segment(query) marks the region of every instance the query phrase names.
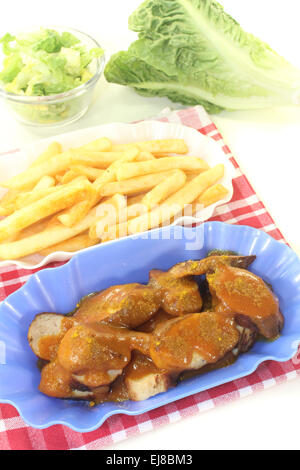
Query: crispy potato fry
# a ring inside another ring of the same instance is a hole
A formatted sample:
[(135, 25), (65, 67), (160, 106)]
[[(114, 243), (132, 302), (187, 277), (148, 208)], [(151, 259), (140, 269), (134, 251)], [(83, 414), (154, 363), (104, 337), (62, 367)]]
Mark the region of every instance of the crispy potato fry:
[[(19, 198), (25, 194), (20, 191), (15, 189), (9, 189), (0, 201), (0, 216), (7, 216), (13, 213), (17, 209), (19, 208), (18, 202)], [(37, 190), (55, 185), (55, 181), (52, 177), (46, 176), (41, 178), (41, 179), (35, 186), (31, 185), (30, 187), (31, 191), (27, 194), (30, 194), (36, 190)]]
[(100, 137), (102, 138), (97, 139), (86, 144), (80, 147), (79, 146), (79, 150), (86, 151), (90, 151), (101, 152), (110, 151), (112, 146), (111, 142), (108, 138), (104, 137)]
[(155, 160), (155, 159), (154, 155), (150, 152), (141, 151), (137, 158), (136, 157), (136, 161), (142, 161)]
[(89, 236), (92, 240), (95, 239), (99, 239), (98, 233), (102, 234), (106, 227), (111, 225), (115, 225), (124, 221), (126, 218), (127, 201), (125, 196), (119, 194), (115, 194), (114, 196), (104, 203), (100, 205), (97, 211), (97, 219), (91, 226), (89, 232)]
[(55, 178), (56, 182), (60, 184), (63, 177), (65, 173), (63, 173), (55, 175)]
[(20, 232), (15, 236), (15, 240), (19, 240), (23, 239), (40, 232), (46, 229), (53, 220), (53, 215), (51, 215), (27, 227)]
[(54, 178), (51, 176), (45, 175), (47, 176), (43, 176), (40, 180), (34, 187), (32, 191), (37, 191), (55, 186), (55, 178)]
[(146, 213), (149, 209), (146, 205), (141, 202), (140, 203), (136, 203), (129, 206), (128, 205), (127, 212), (127, 220), (129, 220), (140, 216), (141, 215)]
[(103, 185), (116, 179), (116, 171), (118, 167), (121, 162), (132, 161), (139, 155), (139, 150), (133, 147), (129, 150), (123, 153), (119, 160), (116, 161), (94, 181), (93, 186), (93, 191), (94, 191), (86, 201), (82, 201), (69, 209), (59, 216), (58, 215), (58, 220), (64, 225), (70, 227), (74, 225), (80, 221), (88, 212), (94, 205), (98, 203), (102, 196), (101, 197), (100, 191)]
[(202, 206), (206, 207), (225, 198), (229, 191), (221, 184), (215, 184), (202, 193), (194, 202), (193, 204), (200, 205), (204, 205)]
[(94, 181), (103, 174), (104, 170), (88, 166), (77, 164), (79, 165), (73, 165), (69, 168), (74, 171), (75, 171), (79, 174), (81, 174), (87, 176), (90, 181)]
[(20, 193), (18, 190), (13, 189), (9, 189), (0, 200), (0, 216), (7, 216), (14, 212), (15, 208), (15, 202), (17, 198)]
[(5, 239), (4, 242), (6, 243), (25, 238), (34, 234), (40, 232), (46, 228), (52, 216), (47, 217), (47, 218), (40, 220), (37, 222), (27, 227), (20, 232), (16, 233), (13, 235)]
[(126, 180), (118, 182), (114, 182), (106, 184), (101, 188), (100, 193), (103, 196), (111, 196), (116, 193), (127, 195), (136, 195), (144, 191), (148, 191), (163, 181), (174, 172), (172, 171), (166, 171), (164, 172), (151, 174), (133, 178)]
[(95, 239), (91, 239), (87, 233), (83, 233), (71, 238), (56, 244), (50, 247), (40, 251), (39, 255), (46, 256), (54, 252), (62, 251), (65, 252), (75, 252), (89, 247), (95, 245), (99, 242), (99, 238)]
[(0, 217), (5, 216), (7, 216), (13, 213), (15, 209), (15, 205), (13, 203), (10, 205), (6, 205), (5, 207), (1, 207), (0, 205)]
[[(101, 165), (105, 168), (118, 159), (123, 157), (124, 152), (119, 152), (111, 157), (112, 154), (108, 152), (97, 152), (87, 151), (84, 155), (83, 151), (76, 149), (71, 149), (51, 158), (48, 160), (28, 169), (12, 178), (7, 182), (2, 184), (2, 186), (17, 189), (31, 189), (32, 185), (41, 179), (45, 175), (56, 177), (65, 171), (68, 171), (70, 167), (73, 163), (87, 163), (92, 166)], [(101, 163), (101, 155), (103, 155), (103, 161), (107, 161), (105, 164)]]
[(181, 157), (168, 157), (163, 159), (159, 159), (142, 162), (127, 163), (121, 164), (117, 171), (117, 180), (120, 181), (138, 176), (174, 169), (179, 169), (187, 171), (203, 171), (209, 168), (207, 164), (203, 159), (192, 157)]
[(189, 182), (195, 178), (197, 175), (198, 177), (201, 172), (190, 172), (186, 174), (187, 178), (186, 182), (188, 183)]
[(18, 210), (43, 198), (55, 192), (57, 188), (55, 187), (52, 187), (48, 188), (37, 190), (31, 192), (27, 192), (19, 194), (16, 200), (15, 205), (15, 210)]
[(150, 209), (166, 199), (170, 195), (181, 188), (185, 184), (186, 180), (186, 176), (184, 172), (180, 170), (174, 170), (173, 174), (171, 175), (156, 186), (144, 196), (141, 202), (147, 206)]
[(58, 220), (53, 219), (46, 229), (29, 237), (9, 243), (0, 244), (0, 259), (18, 259), (33, 253), (38, 253), (42, 250), (58, 243), (69, 239), (88, 230), (90, 226), (97, 218), (97, 206), (92, 209), (79, 223), (72, 227), (65, 227)]
[(183, 206), (191, 203), (198, 197), (207, 189), (214, 184), (224, 176), (224, 164), (219, 164), (214, 167), (204, 172), (197, 176), (178, 191), (169, 197), (164, 203), (169, 204), (178, 203)]
[[(61, 186), (56, 186), (38, 190), (34, 190), (30, 192), (20, 193), (17, 198), (15, 204), (15, 210), (17, 210), (29, 205), (30, 204), (41, 199), (46, 196), (47, 196), (56, 192), (56, 190)], [(74, 183), (78, 181), (87, 181), (87, 178), (83, 175), (76, 175), (76, 176), (73, 180), (66, 184)]]
[(61, 186), (53, 193), (15, 212), (0, 222), (0, 241), (19, 232), (23, 229), (32, 224), (71, 205), (80, 200), (87, 197), (93, 188), (91, 184), (87, 181), (79, 181), (73, 184)]
[(64, 151), (58, 142), (52, 142), (46, 150), (24, 171), (2, 185), (9, 189), (0, 201), (0, 215), (8, 216), (0, 222), (0, 259), (16, 259), (38, 252), (44, 256), (57, 251), (77, 251), (97, 243), (137, 233), (168, 224), (188, 209), (192, 212), (222, 200), (229, 191), (219, 182), (225, 172), (222, 164), (210, 169), (205, 161), (197, 157), (183, 156), (189, 150), (183, 139), (166, 139), (124, 144), (114, 144), (105, 136), (83, 145)]
[(54, 189), (55, 183), (55, 178), (48, 176), (44, 176), (35, 186), (32, 191), (24, 192), (20, 192), (16, 198), (14, 210), (17, 210), (42, 198), (50, 194), (56, 190)]
[(164, 139), (160, 140), (153, 140), (142, 142), (138, 142), (131, 144), (112, 144), (112, 151), (121, 151), (127, 149), (133, 145), (138, 147), (141, 151), (145, 151), (153, 153), (153, 154), (168, 153), (186, 154), (188, 152), (188, 148), (184, 140), (180, 139)]
[(1, 206), (4, 206), (11, 203), (12, 202), (14, 202), (19, 193), (19, 190), (9, 189), (2, 197), (0, 201)]
[[(100, 152), (109, 151), (112, 145), (110, 140), (104, 137), (105, 138), (100, 138), (76, 149), (75, 152)], [(30, 166), (30, 168), (37, 166), (47, 161), (53, 157), (58, 155), (62, 153), (62, 145), (57, 142), (52, 142), (49, 146)]]
[(60, 181), (61, 184), (65, 184), (70, 182), (79, 176), (83, 176), (82, 174), (71, 169), (65, 173), (62, 177)]
[(159, 159), (161, 158), (174, 156), (176, 154), (172, 153), (153, 153), (154, 157)]
[(141, 202), (143, 198), (147, 192), (146, 191), (141, 193), (140, 193), (134, 196), (127, 197), (127, 205), (130, 206), (134, 204), (141, 203)]
[(169, 197), (162, 205), (147, 213), (111, 228), (101, 236), (102, 241), (110, 240), (120, 236), (142, 232), (160, 226), (166, 222), (170, 222), (173, 217), (183, 210), (186, 205), (190, 204), (198, 197), (209, 187), (223, 177), (224, 173), (224, 168), (223, 164), (219, 164), (214, 167), (206, 171), (195, 178), (178, 191)]
[(112, 164), (122, 158), (125, 152), (100, 152), (84, 151), (84, 152), (77, 150), (73, 150), (72, 157), (72, 163), (77, 164), (81, 164), (94, 167), (100, 169), (106, 169)]
[(48, 147), (40, 156), (36, 158), (32, 164), (30, 165), (30, 169), (31, 168), (40, 164), (61, 153), (62, 153), (62, 145), (57, 142), (52, 142)]
[(108, 183), (116, 180), (116, 174), (121, 164), (134, 161), (138, 156), (140, 152), (137, 147), (133, 147), (129, 150), (125, 151), (119, 159), (110, 165), (105, 172), (96, 179), (93, 184), (101, 196), (100, 192), (103, 186)]
[(36, 166), (28, 169), (12, 178), (6, 183), (1, 185), (16, 189), (25, 190), (31, 189), (32, 185), (36, 184), (42, 177), (46, 175), (50, 176), (54, 176), (66, 170), (70, 165), (72, 161), (72, 151), (70, 150), (51, 158), (47, 161), (43, 162)]
[(95, 204), (97, 197), (97, 193), (94, 187), (92, 187), (92, 191), (86, 199), (78, 202), (68, 210), (63, 212), (62, 214), (58, 215), (57, 219), (65, 226), (70, 227), (74, 225), (80, 221), (89, 211)]

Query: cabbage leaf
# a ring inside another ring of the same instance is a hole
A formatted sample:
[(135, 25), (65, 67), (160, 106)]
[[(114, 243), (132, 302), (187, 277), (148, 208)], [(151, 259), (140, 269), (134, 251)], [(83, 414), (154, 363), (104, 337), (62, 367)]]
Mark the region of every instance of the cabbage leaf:
[(129, 17), (129, 28), (138, 33), (139, 39), (132, 44), (127, 51), (120, 51), (112, 56), (105, 69), (105, 76), (108, 81), (132, 87), (139, 93), (145, 96), (166, 96), (173, 101), (189, 105), (201, 104), (210, 112), (217, 112), (223, 109), (241, 110), (300, 104), (300, 71), (271, 49), (269, 45), (243, 30), (239, 24), (225, 12), (222, 6), (214, 0), (147, 0)]

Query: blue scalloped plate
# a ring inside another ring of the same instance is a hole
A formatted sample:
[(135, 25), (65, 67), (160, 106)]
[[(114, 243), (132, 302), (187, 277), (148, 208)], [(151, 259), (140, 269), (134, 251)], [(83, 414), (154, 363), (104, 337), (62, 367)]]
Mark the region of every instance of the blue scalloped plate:
[[(111, 415), (120, 413), (136, 415), (190, 395), (251, 374), (264, 360), (287, 361), (296, 353), (300, 340), (300, 260), (294, 252), (284, 244), (273, 239), (262, 231), (246, 226), (238, 226), (215, 222), (208, 222), (196, 228), (168, 227), (152, 231), (138, 237), (134, 236), (88, 249), (77, 255), (62, 267), (45, 269), (33, 275), (24, 286), (6, 299), (0, 306), (0, 352), (6, 351), (6, 363), (0, 366), (0, 402), (14, 405), (27, 423), (35, 428), (44, 428), (56, 424), (64, 424), (79, 432), (87, 432), (96, 429)], [(40, 373), (36, 365), (36, 359), (27, 342), (27, 332), (29, 325), (36, 314), (44, 311), (66, 313), (73, 310), (79, 299), (88, 294), (118, 284), (137, 282), (145, 283), (148, 279), (148, 271), (154, 268), (166, 269), (178, 262), (204, 257), (208, 251), (215, 248), (232, 250), (244, 255), (255, 254), (257, 258), (250, 268), (272, 285), (279, 298), (281, 309), (285, 318), (285, 325), (281, 337), (273, 342), (257, 342), (251, 351), (239, 357), (234, 365), (198, 376), (181, 383), (176, 387), (142, 402), (107, 403), (91, 408), (86, 403), (55, 399), (45, 396), (38, 391)]]

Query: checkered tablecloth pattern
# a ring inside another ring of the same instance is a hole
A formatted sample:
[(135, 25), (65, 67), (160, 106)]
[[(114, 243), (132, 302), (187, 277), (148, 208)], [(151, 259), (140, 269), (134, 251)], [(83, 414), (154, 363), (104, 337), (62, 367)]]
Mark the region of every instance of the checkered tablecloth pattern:
[[(250, 395), (257, 391), (263, 390), (279, 383), (293, 379), (300, 375), (300, 352), (291, 360), (284, 363), (269, 361), (261, 364), (255, 372), (248, 376), (180, 400), (138, 416), (117, 415), (110, 417), (98, 430), (83, 434), (73, 431), (66, 427), (59, 425), (43, 430), (34, 429), (25, 424), (14, 407), (7, 405), (0, 405), (0, 449), (36, 450), (49, 449), (98, 449), (103, 448), (128, 438), (154, 429), (158, 427), (213, 408), (223, 403)], [(196, 107), (172, 112), (166, 111), (157, 119), (167, 122), (177, 122), (194, 128), (213, 139), (219, 144), (232, 163), (235, 169), (235, 177), (233, 181), (234, 193), (232, 200), (227, 204), (217, 208), (212, 219), (234, 224), (248, 225), (265, 231), (277, 240), (284, 241), (281, 233), (275, 225), (273, 220), (263, 204), (258, 198), (246, 177), (241, 171), (237, 163), (215, 125), (202, 107)], [(17, 269), (14, 265), (0, 269), (0, 301), (24, 284), (32, 273), (38, 270)]]

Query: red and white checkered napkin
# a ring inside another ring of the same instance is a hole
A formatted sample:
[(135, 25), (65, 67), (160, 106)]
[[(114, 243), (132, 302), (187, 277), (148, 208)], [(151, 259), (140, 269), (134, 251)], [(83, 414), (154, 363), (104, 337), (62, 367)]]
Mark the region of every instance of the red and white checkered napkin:
[[(157, 427), (212, 408), (225, 402), (250, 395), (256, 391), (265, 389), (284, 381), (290, 380), (300, 375), (300, 354), (288, 362), (282, 363), (268, 361), (260, 365), (256, 371), (248, 376), (180, 400), (138, 416), (116, 415), (109, 418), (98, 430), (83, 434), (73, 431), (66, 427), (59, 425), (51, 427), (45, 430), (36, 430), (26, 425), (13, 407), (9, 405), (0, 405), (0, 449), (99, 449), (133, 436), (153, 429)], [(278, 240), (283, 240), (283, 236), (277, 228), (262, 202), (260, 201), (226, 145), (216, 127), (202, 107), (198, 106), (193, 108), (172, 112), (166, 112), (158, 120), (176, 122), (192, 127), (217, 141), (236, 169), (236, 175), (233, 181), (234, 194), (230, 203), (217, 208), (212, 219), (234, 224), (248, 225), (265, 231)], [(12, 266), (0, 269), (0, 301), (22, 285), (34, 271), (24, 270)]]

